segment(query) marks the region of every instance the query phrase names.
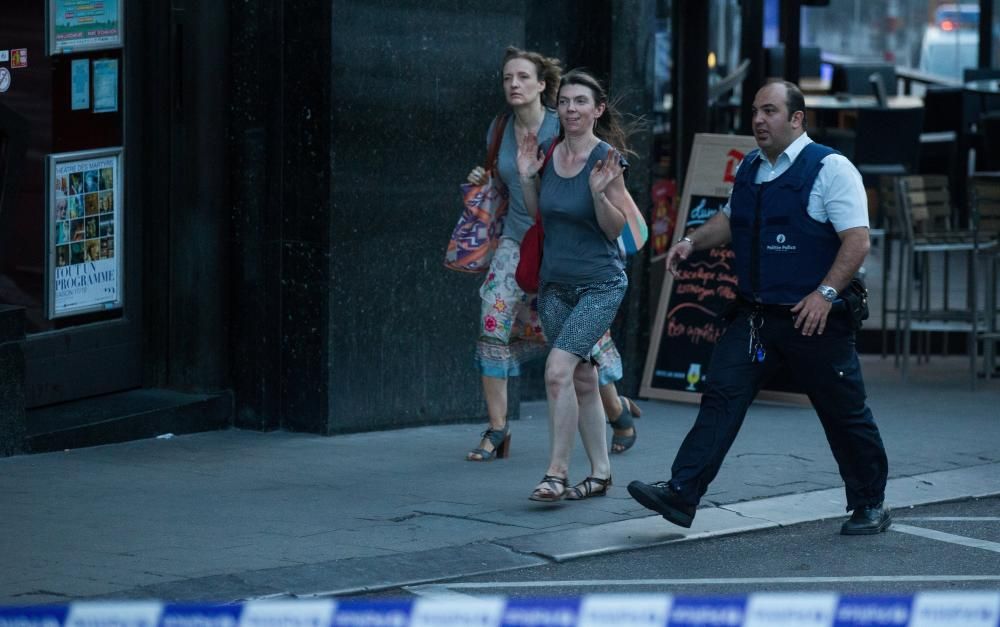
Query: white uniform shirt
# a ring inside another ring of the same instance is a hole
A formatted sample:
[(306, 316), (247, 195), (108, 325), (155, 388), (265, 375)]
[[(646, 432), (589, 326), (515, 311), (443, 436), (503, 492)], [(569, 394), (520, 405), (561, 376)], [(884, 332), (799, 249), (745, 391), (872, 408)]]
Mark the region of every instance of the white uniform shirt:
[[(830, 154), (821, 161), (823, 165), (819, 172), (811, 190), (807, 210), (812, 218), (820, 222), (830, 222), (837, 232), (856, 227), (869, 227), (867, 198), (860, 173), (847, 158), (839, 154)], [(756, 184), (772, 181), (789, 169), (804, 147), (813, 142), (804, 132), (781, 153), (773, 165), (761, 150), (756, 157), (761, 160), (755, 179)], [(728, 218), (732, 215), (728, 200), (722, 210)]]

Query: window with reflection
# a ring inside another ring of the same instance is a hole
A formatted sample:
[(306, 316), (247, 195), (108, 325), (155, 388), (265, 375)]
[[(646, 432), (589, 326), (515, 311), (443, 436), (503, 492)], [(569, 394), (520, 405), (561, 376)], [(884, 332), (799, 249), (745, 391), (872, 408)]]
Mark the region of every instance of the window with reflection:
[(936, 0), (895, 0), (891, 2), (865, 2), (861, 0), (830, 0), (828, 6), (802, 7), (801, 41), (803, 46), (818, 47), (827, 58), (845, 62), (882, 62), (916, 70), (945, 80), (962, 81), (964, 69), (977, 67), (979, 10), (979, 2), (940, 2)]

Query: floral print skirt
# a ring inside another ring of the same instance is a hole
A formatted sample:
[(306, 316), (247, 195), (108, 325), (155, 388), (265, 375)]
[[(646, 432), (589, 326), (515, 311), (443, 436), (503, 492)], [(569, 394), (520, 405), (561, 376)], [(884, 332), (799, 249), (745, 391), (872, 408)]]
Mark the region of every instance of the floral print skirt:
[[(481, 300), (480, 335), (477, 344), (476, 361), (482, 375), (498, 378), (506, 378), (520, 375), (522, 365), (547, 354), (548, 346), (539, 320), (536, 294), (526, 294), (516, 283), (515, 273), (519, 257), (519, 243), (509, 238), (502, 238), (479, 292)], [(598, 365), (600, 385), (618, 381), (623, 377), (621, 357), (609, 333), (605, 333), (593, 348), (592, 355)]]

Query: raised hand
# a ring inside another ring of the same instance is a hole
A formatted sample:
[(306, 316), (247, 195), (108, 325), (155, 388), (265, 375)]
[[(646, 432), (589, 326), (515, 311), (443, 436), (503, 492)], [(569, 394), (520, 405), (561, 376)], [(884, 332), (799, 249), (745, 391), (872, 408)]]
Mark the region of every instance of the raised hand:
[(527, 178), (535, 176), (539, 171), (544, 161), (544, 156), (539, 154), (539, 147), (537, 135), (533, 133), (528, 133), (519, 145), (517, 155), (517, 165), (520, 176)]
[(591, 192), (596, 195), (605, 191), (608, 185), (623, 174), (624, 170), (621, 164), (621, 154), (613, 148), (609, 148), (606, 158), (597, 162), (590, 173), (589, 182)]

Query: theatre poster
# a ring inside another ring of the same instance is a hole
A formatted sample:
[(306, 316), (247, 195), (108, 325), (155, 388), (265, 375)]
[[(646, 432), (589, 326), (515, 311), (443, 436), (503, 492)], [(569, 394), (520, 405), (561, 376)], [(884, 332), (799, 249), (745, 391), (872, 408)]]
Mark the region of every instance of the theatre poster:
[(48, 317), (55, 318), (123, 307), (124, 274), (123, 269), (123, 152), (121, 147), (50, 155), (47, 164), (48, 194), (46, 227), (48, 260), (46, 276), (47, 281)]

